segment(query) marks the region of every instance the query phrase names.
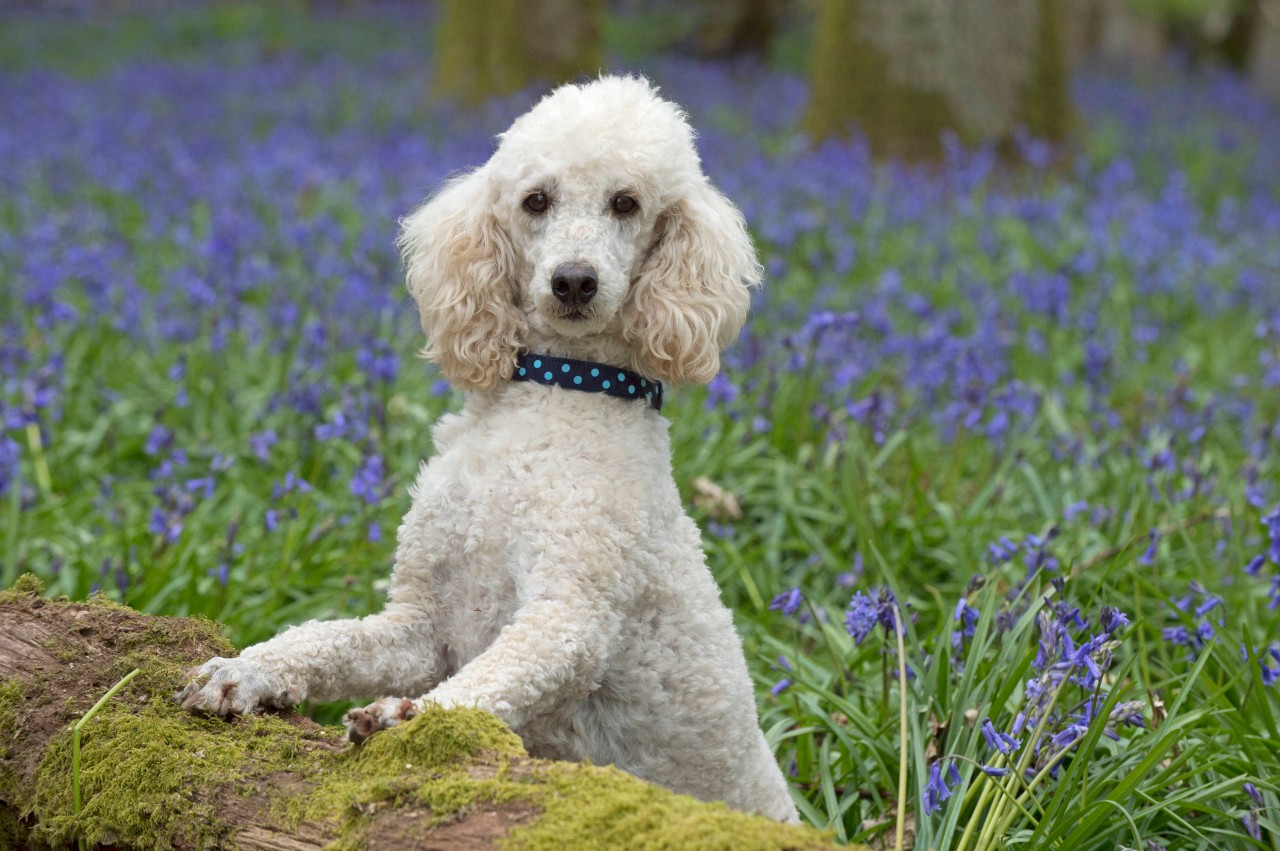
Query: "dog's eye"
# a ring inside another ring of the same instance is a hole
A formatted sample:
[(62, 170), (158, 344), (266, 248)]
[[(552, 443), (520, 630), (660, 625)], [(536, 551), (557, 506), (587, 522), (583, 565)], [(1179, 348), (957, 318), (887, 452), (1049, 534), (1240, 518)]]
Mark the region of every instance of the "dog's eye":
[(634, 212), (638, 209), (638, 204), (634, 198), (625, 194), (621, 193), (613, 197), (611, 204), (613, 211), (620, 215), (628, 215)]
[(526, 211), (535, 214), (540, 214), (546, 211), (548, 207), (548, 200), (545, 194), (541, 192), (535, 192), (526, 197), (523, 202), (523, 206)]

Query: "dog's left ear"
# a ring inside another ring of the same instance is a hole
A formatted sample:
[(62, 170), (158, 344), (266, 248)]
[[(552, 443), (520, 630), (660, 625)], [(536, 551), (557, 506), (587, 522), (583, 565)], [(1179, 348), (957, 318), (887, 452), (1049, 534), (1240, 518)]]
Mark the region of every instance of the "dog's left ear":
[(658, 237), (632, 287), (625, 310), (624, 337), (638, 349), (638, 366), (648, 376), (672, 383), (707, 383), (720, 371), (720, 352), (734, 341), (744, 322), (750, 305), (750, 287), (760, 283), (762, 271), (743, 217), (736, 207), (704, 178), (662, 215), (658, 224)]

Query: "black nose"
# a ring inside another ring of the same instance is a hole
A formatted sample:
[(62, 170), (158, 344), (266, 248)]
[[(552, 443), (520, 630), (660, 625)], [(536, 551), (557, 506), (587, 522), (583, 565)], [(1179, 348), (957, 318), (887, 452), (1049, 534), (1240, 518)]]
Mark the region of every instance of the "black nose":
[(567, 305), (582, 306), (590, 302), (597, 292), (598, 284), (597, 272), (591, 264), (577, 262), (562, 264), (555, 269), (551, 277), (552, 292), (559, 301)]

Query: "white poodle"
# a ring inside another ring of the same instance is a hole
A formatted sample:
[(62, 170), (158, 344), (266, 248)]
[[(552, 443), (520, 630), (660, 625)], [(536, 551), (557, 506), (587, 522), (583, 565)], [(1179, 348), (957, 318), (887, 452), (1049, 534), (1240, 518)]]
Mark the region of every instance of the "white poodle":
[(179, 698), (187, 709), (224, 714), (318, 700), (395, 695), (348, 713), (345, 722), (355, 742), (413, 716), (424, 702), (487, 709), (512, 726), (534, 756), (615, 765), (668, 788), (789, 822), (798, 814), (759, 724), (741, 642), (706, 564), (698, 529), (685, 513), (672, 475), (667, 422), (660, 413), (662, 382), (707, 382), (719, 371), (719, 353), (739, 332), (761, 272), (743, 218), (705, 178), (684, 113), (640, 79), (608, 77), (586, 84), (560, 87), (514, 123), (487, 164), (456, 179), (404, 221), (401, 242), (409, 284), (430, 342), (424, 352), (467, 397), (461, 413), (443, 417), (432, 433), (438, 455), (421, 468), (399, 538), (385, 611), (359, 620), (304, 623), (231, 659), (210, 659)]

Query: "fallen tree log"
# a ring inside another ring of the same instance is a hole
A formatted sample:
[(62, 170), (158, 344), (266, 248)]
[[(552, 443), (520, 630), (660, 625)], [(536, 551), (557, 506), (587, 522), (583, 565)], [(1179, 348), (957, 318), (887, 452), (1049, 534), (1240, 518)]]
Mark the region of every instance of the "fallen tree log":
[[(28, 577), (0, 595), (0, 849), (68, 849), (85, 839), (90, 847), (137, 849), (243, 848), (294, 851), (322, 848), (599, 848), (794, 849), (831, 847), (830, 837), (808, 828), (786, 826), (668, 792), (615, 769), (530, 759), (513, 733), (494, 717), (472, 710), (428, 711), (414, 721), (377, 735), (358, 748), (345, 743), (343, 730), (318, 725), (292, 711), (227, 720), (186, 715), (169, 698), (184, 685), (184, 671), (211, 656), (235, 652), (209, 620), (150, 617), (104, 600), (79, 603), (41, 598), (39, 584)], [(79, 765), (73, 760), (72, 727), (108, 692), (135, 669), (138, 673), (83, 724)], [(83, 805), (77, 808), (72, 789), (78, 781)]]

